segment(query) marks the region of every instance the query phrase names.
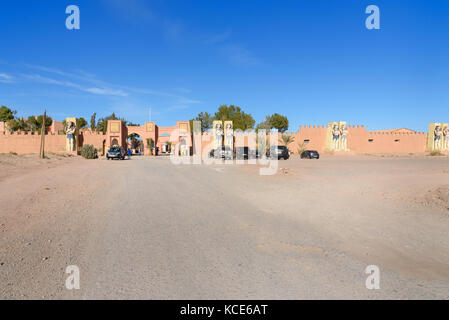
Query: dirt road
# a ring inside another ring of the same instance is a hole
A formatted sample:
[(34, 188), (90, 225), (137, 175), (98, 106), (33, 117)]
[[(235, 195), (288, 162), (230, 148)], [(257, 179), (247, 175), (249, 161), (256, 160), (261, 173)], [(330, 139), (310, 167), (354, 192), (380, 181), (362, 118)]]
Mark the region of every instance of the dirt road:
[[(445, 206), (444, 192), (449, 180), (448, 158), (332, 158), (316, 161), (291, 160), (279, 163), (282, 168), (277, 176), (259, 176), (255, 167), (215, 165), (209, 166), (173, 166), (167, 158), (134, 158), (128, 161), (116, 161), (69, 159), (57, 165), (5, 176), (0, 183), (0, 299), (113, 299), (357, 299), (361, 298), (376, 299), (449, 299), (449, 211)], [(78, 266), (81, 273), (81, 290), (68, 291), (65, 287), (65, 268), (70, 265)], [(377, 265), (381, 272), (380, 290), (367, 290), (365, 268), (369, 265)]]

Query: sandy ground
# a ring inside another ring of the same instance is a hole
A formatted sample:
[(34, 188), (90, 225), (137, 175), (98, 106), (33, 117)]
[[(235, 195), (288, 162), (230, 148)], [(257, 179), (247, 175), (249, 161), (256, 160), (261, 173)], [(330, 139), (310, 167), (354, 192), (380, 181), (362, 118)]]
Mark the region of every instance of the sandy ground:
[[(297, 158), (279, 162), (278, 175), (260, 177), (257, 166), (215, 165), (175, 166), (166, 158), (136, 158), (126, 161), (85, 160), (77, 158), (52, 157), (44, 161), (31, 156), (0, 155), (0, 298), (15, 299), (274, 299), (449, 299), (449, 157), (396, 156), (325, 157), (319, 160), (301, 160)], [(381, 273), (381, 290), (366, 290), (364, 268), (373, 264), (379, 266)], [(78, 265), (81, 272), (81, 290), (70, 291), (65, 288), (65, 268), (70, 265)]]

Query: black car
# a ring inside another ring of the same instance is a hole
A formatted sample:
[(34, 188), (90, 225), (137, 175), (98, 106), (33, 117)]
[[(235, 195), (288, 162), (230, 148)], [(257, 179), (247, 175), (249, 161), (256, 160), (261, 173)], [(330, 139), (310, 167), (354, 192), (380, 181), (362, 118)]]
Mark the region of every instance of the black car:
[(289, 159), (290, 155), (288, 148), (285, 146), (277, 146), (273, 147), (270, 147), (269, 151), (267, 153), (267, 157), (274, 159), (276, 158), (278, 159), (282, 159), (286, 160)]
[(239, 160), (245, 160), (249, 158), (249, 148), (247, 147), (237, 147), (236, 150), (236, 159)]
[(319, 153), (317, 151), (313, 150), (306, 150), (302, 152), (300, 157), (302, 158), (300, 159), (319, 159), (320, 157)]
[(117, 159), (124, 160), (126, 155), (125, 151), (123, 148), (119, 147), (113, 147), (106, 153), (107, 160), (112, 159)]
[(233, 156), (233, 151), (231, 148), (223, 146), (219, 147), (219, 148), (211, 150), (210, 154), (208, 155), (212, 158), (224, 159), (228, 160), (232, 160), (234, 155)]

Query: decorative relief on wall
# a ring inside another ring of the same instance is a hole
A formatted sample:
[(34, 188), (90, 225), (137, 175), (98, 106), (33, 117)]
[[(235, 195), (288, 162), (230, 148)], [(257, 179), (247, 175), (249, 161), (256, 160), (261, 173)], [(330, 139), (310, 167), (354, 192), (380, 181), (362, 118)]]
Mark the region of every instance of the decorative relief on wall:
[(223, 144), (223, 125), (222, 121), (213, 121), (213, 125), (214, 143), (214, 147), (215, 149), (221, 147)]
[(154, 123), (146, 123), (146, 131), (149, 132), (154, 132)]
[(341, 121), (339, 122), (330, 122), (327, 128), (326, 145), (326, 149), (332, 151), (349, 151), (347, 146), (348, 140), (348, 127), (345, 121)]
[(436, 150), (440, 150), (449, 151), (449, 127), (448, 123), (430, 123), (429, 126), (428, 136), (427, 143), (427, 149), (430, 151)]
[(179, 124), (179, 127), (180, 133), (187, 133), (188, 131), (188, 124), (186, 123), (183, 123)]
[(77, 151), (77, 140), (78, 142), (77, 135), (77, 119), (75, 118), (66, 118), (66, 126), (65, 128), (67, 140), (66, 145), (66, 151), (73, 152), (73, 151)]
[(116, 122), (114, 122), (110, 124), (110, 132), (113, 133), (119, 133), (120, 131), (120, 124)]
[(224, 124), (224, 145), (232, 150), (233, 150), (234, 134), (233, 125), (233, 121), (225, 121)]

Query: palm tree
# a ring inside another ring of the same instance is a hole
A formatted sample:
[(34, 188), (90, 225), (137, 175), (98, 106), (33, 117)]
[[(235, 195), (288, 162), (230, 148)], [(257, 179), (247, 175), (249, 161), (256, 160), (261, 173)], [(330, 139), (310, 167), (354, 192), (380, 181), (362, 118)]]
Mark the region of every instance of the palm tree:
[(293, 136), (289, 135), (282, 135), (281, 139), (280, 140), (281, 144), (282, 142), (287, 148), (290, 143), (294, 142), (295, 138)]
[(297, 151), (298, 155), (301, 155), (306, 149), (306, 143), (298, 143), (297, 147)]

